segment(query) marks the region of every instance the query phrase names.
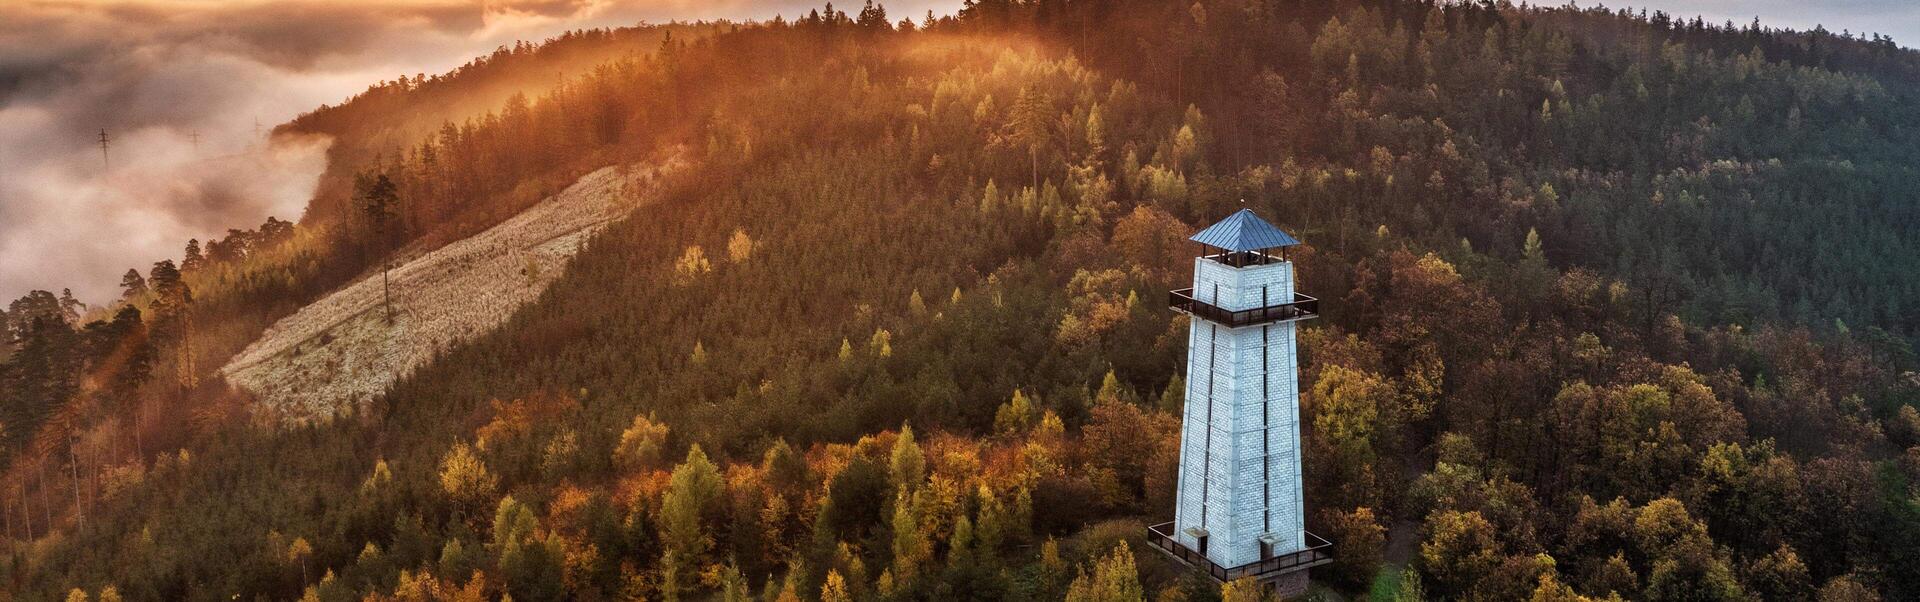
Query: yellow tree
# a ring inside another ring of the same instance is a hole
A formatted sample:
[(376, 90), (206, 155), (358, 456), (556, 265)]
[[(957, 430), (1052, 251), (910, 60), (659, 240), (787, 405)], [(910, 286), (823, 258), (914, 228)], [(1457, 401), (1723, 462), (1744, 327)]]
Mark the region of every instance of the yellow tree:
[(674, 269), (677, 282), (684, 284), (701, 275), (712, 271), (711, 261), (707, 258), (703, 248), (697, 245), (693, 245), (686, 248), (683, 254), (674, 262)]
[(1466, 512), (1443, 510), (1432, 514), (1425, 525), (1426, 541), (1422, 542), (1418, 558), (1421, 572), (1433, 578), (1439, 594), (1449, 596), (1463, 595), (1470, 586), (1492, 570), (1501, 557), (1493, 526), (1478, 511)]
[(830, 570), (823, 585), (821, 595), (821, 602), (852, 602), (852, 597), (849, 593), (845, 580), (837, 570)]
[(1092, 575), (1082, 572), (1070, 586), (1066, 598), (1067, 602), (1144, 602), (1145, 596), (1143, 587), (1140, 583), (1134, 558), (1126, 542), (1122, 541), (1109, 555), (1096, 562)]
[(313, 554), (313, 549), (308, 541), (303, 537), (297, 537), (289, 546), (286, 552), (287, 562), (301, 566), (303, 584), (309, 580), (307, 568), (307, 562)]
[(742, 263), (749, 259), (755, 247), (755, 243), (743, 228), (736, 228), (728, 240), (727, 249), (730, 261), (737, 263)]
[(484, 463), (466, 443), (459, 443), (454, 446), (442, 460), (439, 478), (443, 490), (465, 511), (492, 499), (494, 491), (498, 486), (498, 480), (487, 468)]
[(1225, 582), (1221, 587), (1221, 602), (1264, 602), (1270, 599), (1266, 594), (1268, 589), (1250, 577)]
[(666, 439), (670, 431), (667, 425), (657, 422), (650, 416), (636, 415), (628, 428), (623, 431), (614, 452), (615, 465), (623, 469), (633, 471), (649, 469), (656, 465), (661, 459)]
[(1358, 506), (1371, 506), (1378, 502), (1375, 465), (1383, 436), (1382, 406), (1391, 401), (1394, 388), (1377, 374), (1351, 369), (1336, 364), (1323, 367), (1312, 389), (1309, 410), (1314, 427), (1310, 442), (1333, 468), (1329, 481), (1337, 484), (1343, 503)]

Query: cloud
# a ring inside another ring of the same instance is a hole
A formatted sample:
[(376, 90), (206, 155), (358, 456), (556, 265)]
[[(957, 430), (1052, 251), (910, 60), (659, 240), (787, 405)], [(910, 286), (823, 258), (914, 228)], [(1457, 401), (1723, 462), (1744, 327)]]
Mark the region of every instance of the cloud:
[[(805, 13), (815, 3), (774, 0), (413, 0), (396, 1), (14, 0), (0, 2), (0, 304), (33, 289), (71, 288), (84, 300), (100, 304), (113, 298), (120, 273), (179, 255), (185, 241), (256, 226), (268, 216), (297, 219), (324, 164), (321, 142), (305, 140), (267, 148), (257, 133), (324, 103), (337, 103), (377, 81), (405, 74), (445, 72), (498, 46), (550, 37), (569, 29), (697, 19), (748, 19)], [(911, 0), (895, 13), (919, 15), (931, 6), (950, 13), (960, 0)], [(95, 139), (102, 128), (111, 135), (110, 163), (103, 161)]]

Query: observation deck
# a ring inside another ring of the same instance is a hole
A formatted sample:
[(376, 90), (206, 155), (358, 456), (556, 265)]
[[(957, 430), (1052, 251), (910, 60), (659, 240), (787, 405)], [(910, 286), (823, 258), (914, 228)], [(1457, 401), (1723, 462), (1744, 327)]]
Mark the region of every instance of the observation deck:
[(1205, 554), (1189, 548), (1175, 540), (1170, 530), (1174, 527), (1172, 521), (1148, 527), (1147, 539), (1149, 544), (1179, 561), (1207, 573), (1213, 579), (1224, 582), (1250, 577), (1259, 580), (1330, 563), (1332, 559), (1332, 544), (1323, 538), (1308, 532), (1304, 533), (1309, 547), (1296, 552), (1273, 556), (1237, 567), (1223, 567), (1208, 559)]
[(1234, 328), (1270, 323), (1311, 319), (1318, 317), (1319, 299), (1295, 292), (1291, 302), (1243, 310), (1230, 310), (1199, 300), (1193, 296), (1193, 288), (1169, 291), (1169, 306), (1174, 310)]

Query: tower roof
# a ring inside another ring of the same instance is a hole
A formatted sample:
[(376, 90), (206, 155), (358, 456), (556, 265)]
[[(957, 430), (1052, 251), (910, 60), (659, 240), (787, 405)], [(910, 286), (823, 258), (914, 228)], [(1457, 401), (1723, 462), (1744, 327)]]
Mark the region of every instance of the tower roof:
[(1262, 219), (1249, 209), (1244, 208), (1189, 238), (1203, 244), (1236, 252), (1245, 252), (1300, 244), (1297, 239)]

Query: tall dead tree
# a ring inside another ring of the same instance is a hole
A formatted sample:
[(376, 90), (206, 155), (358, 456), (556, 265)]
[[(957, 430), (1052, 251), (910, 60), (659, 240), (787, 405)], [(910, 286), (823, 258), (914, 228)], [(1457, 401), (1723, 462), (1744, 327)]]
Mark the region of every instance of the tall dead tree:
[(109, 148), (111, 140), (105, 129), (100, 129), (97, 141), (102, 154), (103, 164), (103, 170), (110, 170), (110, 165)]

